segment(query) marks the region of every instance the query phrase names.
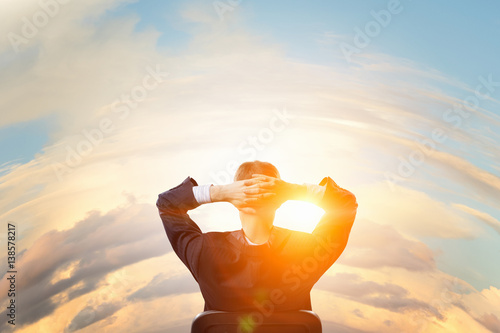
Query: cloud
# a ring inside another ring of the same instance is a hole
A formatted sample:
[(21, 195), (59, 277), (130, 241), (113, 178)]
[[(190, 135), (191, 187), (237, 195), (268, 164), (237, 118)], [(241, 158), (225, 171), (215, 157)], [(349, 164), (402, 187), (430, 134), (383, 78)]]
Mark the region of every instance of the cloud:
[(169, 277), (163, 273), (159, 273), (144, 287), (136, 291), (126, 298), (131, 301), (140, 300), (145, 300), (162, 297), (170, 295), (199, 292), (200, 290), (198, 285), (192, 276), (188, 275), (171, 276)]
[[(17, 297), (21, 300), (29, 301), (33, 301), (36, 303), (32, 304), (28, 303), (27, 306), (19, 302), (18, 311), (22, 313), (22, 319), (16, 321), (16, 326), (20, 327), (34, 323), (43, 318), (51, 314), (59, 305), (57, 302), (53, 301), (49, 298), (31, 299), (26, 298), (28, 297)], [(8, 329), (9, 325), (4, 324), (3, 323), (4, 327), (0, 326), (0, 328), (4, 329)], [(5, 315), (6, 313), (2, 311), (2, 315)]]
[[(108, 10), (113, 10), (119, 5), (130, 1), (113, 0), (97, 1), (93, 0), (85, 3), (71, 2), (61, 6), (56, 16), (51, 17), (46, 25), (20, 46), (20, 50), (17, 54), (7, 38), (1, 38), (0, 51), (8, 60), (9, 68), (0, 80), (2, 84), (8, 83), (2, 93), (1, 108), (17, 106), (17, 114), (5, 114), (0, 121), (0, 127), (17, 122), (31, 120), (54, 113), (63, 118), (70, 115), (80, 120), (87, 119), (86, 111), (99, 107), (107, 98), (107, 93), (113, 91), (117, 94), (125, 89), (131, 83), (122, 75), (120, 83), (119, 74), (113, 67), (113, 63), (122, 62), (122, 71), (139, 73), (144, 69), (135, 67), (134, 55), (145, 51), (134, 51), (134, 47), (153, 49), (149, 46), (159, 35), (153, 32), (134, 34), (133, 30), (138, 18), (129, 18), (103, 21), (102, 25), (85, 23), (85, 19), (97, 20)], [(39, 3), (48, 3), (52, 1), (26, 1), (2, 2), (1, 7), (3, 30), (21, 35), (22, 28), (25, 24), (23, 18), (31, 21), (34, 14), (44, 12)], [(129, 49), (119, 58), (111, 59), (108, 55), (117, 52), (128, 43)], [(98, 43), (103, 38), (111, 37), (115, 38), (115, 42), (105, 43)], [(32, 98), (28, 99), (22, 98), (21, 85)], [(89, 80), (99, 72), (102, 76), (102, 81)], [(58, 91), (59, 98), (54, 98), (53, 91)], [(139, 37), (131, 44), (133, 36)], [(91, 99), (87, 93), (94, 94)]]
[(342, 255), (337, 262), (338, 263), (350, 266), (373, 269), (384, 267), (398, 267), (406, 269), (410, 271), (429, 271), (435, 269), (435, 263), (433, 253), (425, 244), (419, 241), (407, 239), (400, 234), (393, 226), (374, 223), (364, 219), (358, 219), (351, 233), (346, 251)]
[[(20, 325), (32, 323), (50, 314), (59, 306), (70, 300), (90, 292), (100, 287), (106, 275), (121, 268), (146, 259), (162, 255), (171, 250), (156, 209), (153, 205), (129, 204), (103, 214), (95, 211), (69, 229), (60, 231), (53, 230), (41, 236), (37, 240), (18, 260), (17, 268), (20, 273), (16, 282), (16, 287), (23, 291), (18, 297), (20, 308), (23, 314), (23, 321)], [(7, 295), (8, 281), (4, 278), (0, 283), (1, 295)]]
[[(378, 183), (357, 189), (356, 193), (359, 205), (358, 212), (358, 218), (364, 218), (383, 225), (390, 225), (396, 230), (415, 237), (465, 238), (476, 238), (480, 233), (480, 229), (470, 221), (464, 218), (448, 205), (433, 198), (427, 193), (397, 185), (392, 189), (384, 183)], [(425, 251), (423, 247), (419, 252), (423, 255)], [(394, 233), (387, 229), (392, 235), (386, 237), (394, 237)]]
[(358, 309), (354, 309), (356, 310), (353, 310), (353, 315), (354, 313), (357, 317), (364, 318), (364, 315), (362, 311)]
[(323, 332), (347, 333), (365, 333), (374, 332), (370, 330), (370, 331), (358, 329), (351, 327), (338, 323), (326, 320), (322, 320), (322, 326)]
[(189, 332), (191, 329), (191, 323), (188, 324), (184, 324), (178, 325), (173, 324), (172, 326), (164, 328), (158, 329), (145, 330), (141, 332), (148, 333), (170, 333)]
[(432, 316), (440, 320), (444, 319), (443, 315), (439, 310), (423, 301), (407, 297), (409, 292), (404, 288), (398, 285), (390, 283), (381, 284), (371, 281), (363, 281), (357, 274), (343, 273), (339, 273), (334, 276), (323, 276), (315, 286), (316, 288), (332, 292), (342, 297), (377, 308), (382, 308), (393, 312), (402, 313), (410, 311), (420, 311), (429, 316)]
[(494, 314), (488, 313), (490, 314), (485, 314), (479, 318), (475, 319), (480, 323), (484, 326), (484, 327), (488, 329), (493, 333), (500, 333), (500, 319), (496, 316)]
[(484, 212), (477, 210), (465, 205), (461, 204), (453, 204), (453, 206), (475, 217), (484, 222), (492, 228), (498, 233), (500, 234), (500, 221), (496, 219), (492, 216)]
[(440, 165), (448, 173), (448, 177), (452, 179), (456, 179), (459, 184), (463, 184), (464, 188), (468, 188), (469, 192), (468, 197), (472, 198), (482, 203), (487, 202), (495, 207), (496, 202), (493, 198), (500, 197), (500, 177), (482, 168), (475, 165), (466, 159), (446, 152), (434, 152), (431, 156), (431, 161), (436, 164)]
[(460, 308), (477, 322), (494, 333), (500, 332), (500, 289), (492, 286), (488, 289), (484, 289), (480, 292), (475, 292), (464, 294), (462, 298), (455, 305)]
[(88, 306), (81, 310), (72, 320), (65, 330), (65, 332), (75, 332), (96, 322), (104, 319), (112, 315), (116, 312), (121, 308), (122, 304), (116, 303), (104, 303), (94, 307)]

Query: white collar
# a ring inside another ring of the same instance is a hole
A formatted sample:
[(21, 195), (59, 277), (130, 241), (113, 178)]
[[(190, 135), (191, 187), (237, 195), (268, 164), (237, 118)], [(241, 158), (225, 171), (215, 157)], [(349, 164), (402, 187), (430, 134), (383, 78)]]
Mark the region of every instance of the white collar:
[(257, 244), (252, 242), (245, 236), (244, 236), (249, 245), (258, 246), (259, 245), (263, 245), (261, 244)]

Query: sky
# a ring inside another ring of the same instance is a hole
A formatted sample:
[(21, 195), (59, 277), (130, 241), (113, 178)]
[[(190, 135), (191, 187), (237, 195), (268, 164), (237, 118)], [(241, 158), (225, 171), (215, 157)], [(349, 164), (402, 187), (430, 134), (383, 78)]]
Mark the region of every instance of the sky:
[[(356, 195), (359, 208), (346, 250), (311, 291), (313, 310), (320, 316), (325, 332), (500, 332), (500, 202), (500, 69), (498, 65), (500, 22), (498, 1), (293, 1), (231, 0), (211, 1), (39, 0), (1, 0), (0, 7), (0, 174), (1, 268), (0, 294), (1, 332), (188, 332), (192, 319), (203, 310), (203, 299), (193, 278), (171, 249), (155, 205), (158, 194), (175, 186), (191, 175), (199, 184), (229, 184), (237, 166), (247, 160), (262, 160), (275, 164), (284, 180), (294, 183), (318, 183), (327, 176)], [(227, 202), (202, 205), (189, 213), (204, 232), (241, 229), (237, 211)], [(311, 204), (289, 201), (278, 210), (275, 225), (310, 233), (323, 212)], [(9, 296), (10, 286), (7, 247), (9, 227), (15, 229), (15, 296)], [(8, 323), (7, 308), (13, 298), (16, 306), (15, 326)]]

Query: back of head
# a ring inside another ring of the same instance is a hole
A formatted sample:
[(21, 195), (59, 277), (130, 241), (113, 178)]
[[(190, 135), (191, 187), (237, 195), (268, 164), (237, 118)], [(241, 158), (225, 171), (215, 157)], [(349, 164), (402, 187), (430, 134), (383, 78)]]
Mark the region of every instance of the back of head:
[[(249, 179), (251, 179), (253, 174), (261, 174), (276, 178), (280, 178), (280, 174), (275, 166), (268, 162), (264, 162), (256, 160), (255, 161), (243, 162), (238, 168), (234, 177), (234, 181), (239, 181)], [(257, 212), (253, 216), (257, 216), (264, 223), (269, 223), (272, 225), (274, 218), (275, 211), (280, 207), (281, 203), (277, 202), (273, 199), (265, 199), (253, 207), (257, 209)], [(244, 215), (248, 219), (248, 214), (240, 212), (240, 218), (243, 222)], [(257, 223), (258, 220), (251, 220)]]
[(256, 160), (242, 163), (238, 168), (236, 172), (234, 177), (234, 181), (238, 181), (252, 178), (252, 174), (261, 174), (266, 175), (271, 177), (280, 178), (279, 172), (275, 166), (268, 162), (264, 162)]

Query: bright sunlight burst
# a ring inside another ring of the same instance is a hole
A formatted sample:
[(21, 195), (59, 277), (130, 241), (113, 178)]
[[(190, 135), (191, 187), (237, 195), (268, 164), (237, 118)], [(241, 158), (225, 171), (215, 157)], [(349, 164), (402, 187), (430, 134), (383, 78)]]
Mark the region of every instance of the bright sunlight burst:
[(287, 201), (277, 210), (274, 225), (294, 230), (306, 232), (312, 232), (322, 216), (326, 211), (311, 203), (299, 201)]

